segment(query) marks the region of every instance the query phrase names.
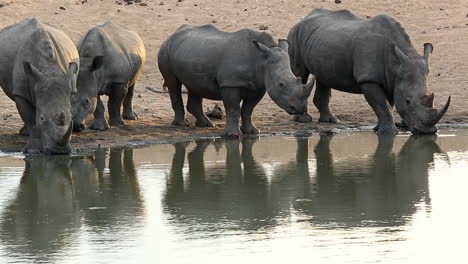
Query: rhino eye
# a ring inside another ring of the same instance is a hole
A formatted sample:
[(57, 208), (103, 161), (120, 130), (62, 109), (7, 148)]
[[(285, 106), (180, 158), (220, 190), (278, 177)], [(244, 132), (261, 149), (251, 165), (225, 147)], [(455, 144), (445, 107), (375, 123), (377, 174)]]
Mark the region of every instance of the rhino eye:
[(409, 105), (411, 104), (411, 101), (408, 99), (406, 99), (406, 104)]
[(280, 87), (284, 87), (284, 83), (280, 82), (279, 85)]

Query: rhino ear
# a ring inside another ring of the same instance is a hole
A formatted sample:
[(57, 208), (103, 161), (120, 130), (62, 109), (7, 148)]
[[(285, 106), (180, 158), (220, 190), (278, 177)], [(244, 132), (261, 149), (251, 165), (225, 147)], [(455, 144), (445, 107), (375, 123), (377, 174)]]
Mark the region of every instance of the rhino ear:
[(69, 65), (69, 67), (67, 71), (67, 74), (72, 75), (77, 75), (78, 73), (79, 68), (77, 63), (73, 62), (70, 62)]
[(288, 52), (289, 48), (289, 42), (287, 40), (283, 39), (279, 39), (278, 42), (278, 46), (285, 51)]
[(105, 56), (95, 56), (90, 67), (90, 71), (92, 71), (92, 72), (97, 70), (103, 65), (104, 57)]
[(37, 81), (38, 81), (42, 78), (43, 74), (42, 72), (38, 70), (38, 69), (28, 62), (24, 62), (23, 64), (24, 70), (27, 75), (31, 76)]
[(427, 63), (429, 59), (429, 55), (433, 52), (433, 45), (430, 43), (424, 43), (424, 56)]
[(401, 51), (395, 44), (393, 47), (393, 51), (394, 50), (396, 56), (400, 62), (400, 63), (404, 63), (408, 60), (408, 56)]
[(271, 49), (261, 43), (257, 42), (259, 41), (254, 40), (253, 42), (254, 44), (257, 48), (258, 49), (265, 55), (267, 56), (271, 53)]

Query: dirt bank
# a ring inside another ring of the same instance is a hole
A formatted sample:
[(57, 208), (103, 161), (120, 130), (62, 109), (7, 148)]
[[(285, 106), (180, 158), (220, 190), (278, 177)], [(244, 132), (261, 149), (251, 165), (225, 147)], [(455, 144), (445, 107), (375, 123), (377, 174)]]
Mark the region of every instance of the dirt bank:
[[(90, 28), (109, 20), (123, 24), (139, 33), (145, 43), (147, 51), (147, 62), (142, 76), (137, 84), (136, 95), (134, 101), (135, 109), (141, 118), (136, 121), (131, 121), (123, 128), (114, 128), (103, 132), (87, 131), (73, 136), (72, 143), (78, 149), (91, 147), (151, 141), (198, 135), (218, 135), (224, 127), (224, 121), (216, 121), (217, 128), (203, 129), (194, 127), (184, 128), (170, 126), (173, 115), (168, 94), (162, 92), (162, 78), (157, 67), (156, 55), (160, 45), (180, 24), (201, 24), (212, 23), (224, 30), (233, 31), (243, 28), (264, 29), (276, 38), (285, 38), (291, 26), (314, 8), (323, 7), (334, 9), (346, 8), (361, 16), (371, 16), (384, 13), (392, 16), (399, 20), (406, 29), (416, 47), (421, 48), (423, 43), (431, 41), (434, 45), (434, 51), (430, 58), (431, 68), (429, 79), (430, 89), (436, 93), (435, 105), (439, 106), (444, 103), (448, 94), (452, 95), (452, 103), (448, 112), (441, 122), (447, 124), (468, 123), (468, 111), (465, 106), (468, 99), (467, 85), (468, 59), (468, 7), (465, 0), (453, 0), (441, 2), (435, 0), (391, 1), (381, 0), (343, 1), (338, 5), (332, 0), (303, 0), (293, 1), (271, 0), (240, 1), (236, 0), (217, 1), (213, 0), (187, 0), (155, 1), (143, 0), (137, 3), (131, 1), (105, 0), (7, 1), (0, 0), (0, 28), (20, 21), (27, 17), (34, 17), (61, 28), (75, 41)], [(298, 131), (314, 129), (328, 129), (336, 126), (313, 123), (309, 124), (299, 124), (291, 121), (291, 117), (277, 106), (266, 96), (255, 110), (254, 115), (255, 122), (262, 132)], [(352, 127), (375, 124), (376, 119), (375, 115), (362, 96), (333, 91), (331, 107), (337, 117), (344, 122), (337, 127)], [(0, 91), (0, 151), (20, 151), (28, 138), (17, 135), (22, 124), (13, 102)], [(206, 100), (204, 108), (213, 107), (216, 102)], [(311, 103), (311, 114), (317, 119), (317, 112)]]

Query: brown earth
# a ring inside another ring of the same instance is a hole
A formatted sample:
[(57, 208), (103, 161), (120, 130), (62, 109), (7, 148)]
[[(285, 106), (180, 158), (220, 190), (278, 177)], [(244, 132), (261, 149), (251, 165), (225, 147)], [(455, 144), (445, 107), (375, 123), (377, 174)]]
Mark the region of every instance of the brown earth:
[[(336, 4), (334, 0), (299, 0), (295, 1), (275, 0), (225, 0), (221, 1), (209, 0), (130, 1), (116, 0), (60, 0), (43, 1), (21, 0), (0, 1), (0, 28), (5, 27), (18, 22), (28, 17), (33, 17), (62, 29), (75, 41), (90, 28), (109, 20), (122, 24), (138, 32), (144, 41), (147, 51), (147, 61), (142, 75), (138, 83), (134, 100), (135, 109), (141, 119), (134, 121), (128, 121), (124, 128), (112, 128), (103, 132), (87, 130), (83, 133), (73, 135), (72, 144), (78, 149), (91, 148), (99, 146), (131, 144), (204, 135), (219, 135), (224, 126), (224, 121), (216, 121), (217, 128), (175, 127), (170, 125), (173, 115), (168, 94), (162, 90), (162, 78), (158, 70), (156, 58), (160, 44), (182, 24), (193, 24), (197, 25), (211, 23), (226, 31), (235, 31), (242, 28), (249, 28), (268, 31), (276, 38), (285, 38), (290, 28), (313, 9), (319, 7), (334, 9), (349, 9), (362, 17), (380, 14), (388, 14), (399, 20), (406, 29), (415, 46), (422, 49), (423, 42), (432, 42), (435, 50), (431, 56), (431, 72), (429, 78), (430, 89), (436, 93), (436, 105), (440, 106), (444, 103), (448, 95), (452, 95), (452, 103), (448, 112), (441, 122), (447, 124), (467, 123), (468, 119), (467, 101), (468, 40), (468, 5), (466, 0), (449, 0), (445, 1), (433, 0), (365, 0), (357, 1), (343, 0), (341, 4)], [(316, 123), (300, 124), (293, 122), (290, 116), (273, 103), (266, 95), (254, 112), (254, 120), (263, 133), (288, 132), (322, 129), (328, 129), (334, 127), (352, 127), (375, 124), (376, 118), (373, 112), (361, 95), (353, 95), (334, 91), (330, 106), (342, 123), (336, 126)], [(17, 135), (22, 123), (13, 102), (0, 91), (0, 151), (20, 151), (28, 138)], [(217, 102), (205, 100), (205, 108), (212, 108)], [(310, 103), (311, 113), (316, 121), (317, 112), (314, 106)]]

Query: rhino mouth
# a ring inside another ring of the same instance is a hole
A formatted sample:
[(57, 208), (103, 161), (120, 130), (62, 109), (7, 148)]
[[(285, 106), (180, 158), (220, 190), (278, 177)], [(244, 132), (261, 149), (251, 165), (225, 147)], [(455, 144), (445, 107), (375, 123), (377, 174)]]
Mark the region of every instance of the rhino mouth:
[(410, 129), (411, 133), (415, 135), (433, 134), (435, 134), (438, 130), (437, 126), (433, 126), (429, 127), (423, 127), (425, 128), (418, 127), (414, 127)]

